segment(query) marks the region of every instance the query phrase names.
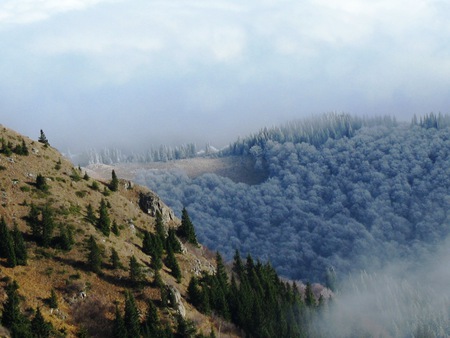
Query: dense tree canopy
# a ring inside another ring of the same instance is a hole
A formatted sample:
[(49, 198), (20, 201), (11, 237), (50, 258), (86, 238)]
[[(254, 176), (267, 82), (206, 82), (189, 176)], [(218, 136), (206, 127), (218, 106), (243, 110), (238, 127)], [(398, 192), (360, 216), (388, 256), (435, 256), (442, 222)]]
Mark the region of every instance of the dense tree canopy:
[(401, 124), (390, 118), (366, 120), (333, 114), (311, 125), (295, 124), (263, 131), (255, 136), (237, 142), (232, 150), (236, 154), (250, 154), (268, 173), (268, 179), (261, 184), (250, 186), (210, 174), (191, 179), (180, 173), (142, 172), (137, 180), (153, 189), (175, 210), (181, 210), (185, 206), (189, 209), (199, 241), (231, 258), (236, 249), (270, 261), (280, 274), (293, 278), (325, 281), (327, 269), (333, 268), (337, 275), (368, 266), (381, 266), (386, 261), (399, 256), (410, 256), (428, 249), (448, 233), (448, 198), (450, 186), (448, 171), (450, 164), (450, 130), (448, 118), (430, 114), (411, 124)]

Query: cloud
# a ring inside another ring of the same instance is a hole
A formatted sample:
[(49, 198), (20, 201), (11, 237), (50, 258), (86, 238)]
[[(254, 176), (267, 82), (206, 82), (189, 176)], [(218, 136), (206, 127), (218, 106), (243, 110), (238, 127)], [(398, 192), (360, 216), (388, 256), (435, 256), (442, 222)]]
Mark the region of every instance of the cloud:
[[(18, 117), (7, 117), (16, 125), (20, 125), (19, 115), (32, 114), (33, 106), (48, 111), (66, 111), (65, 115), (98, 116), (99, 120), (110, 114), (119, 114), (118, 108), (109, 104), (111, 95), (126, 109), (130, 119), (141, 118), (146, 106), (149, 120), (157, 118), (155, 111), (163, 113), (173, 122), (180, 116), (191, 115), (192, 126), (201, 124), (207, 114), (210, 121), (217, 120), (217, 129), (238, 119), (252, 131), (262, 126), (255, 122), (272, 124), (303, 115), (333, 110), (354, 113), (394, 113), (404, 117), (433, 110), (445, 112), (450, 102), (446, 91), (450, 84), (450, 50), (447, 43), (450, 33), (443, 11), (449, 7), (445, 2), (426, 0), (367, 1), (351, 0), (332, 2), (323, 0), (295, 1), (250, 1), (238, 3), (226, 0), (165, 1), (81, 0), (60, 1), (54, 0), (29, 1), (15, 0), (0, 4), (0, 37), (2, 41), (0, 96), (4, 111), (15, 111)], [(223, 132), (222, 138), (238, 136), (229, 130)]]

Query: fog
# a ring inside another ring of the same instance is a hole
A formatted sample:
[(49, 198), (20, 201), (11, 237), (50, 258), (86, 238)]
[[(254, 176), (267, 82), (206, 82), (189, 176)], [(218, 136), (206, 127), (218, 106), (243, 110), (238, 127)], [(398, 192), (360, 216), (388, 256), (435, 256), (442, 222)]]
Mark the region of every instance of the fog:
[(450, 333), (450, 292), (449, 239), (438, 244), (435, 251), (419, 258), (405, 257), (401, 259), (394, 259), (382, 269), (364, 272), (352, 275), (341, 281), (333, 302), (329, 306), (325, 307), (312, 326), (323, 335), (337, 337), (349, 337), (354, 336), (377, 337), (447, 337)]
[(449, 104), (450, 67), (448, 63), (450, 31), (447, 22), (448, 5), (442, 1), (375, 1), (349, 0), (337, 2), (317, 0), (302, 1), (250, 1), (240, 3), (224, 0), (171, 1), (77, 0), (69, 1), (45, 0), (37, 2), (25, 0), (7, 0), (0, 3), (0, 38), (2, 49), (0, 57), (0, 123), (34, 138), (39, 137), (39, 128), (44, 130), (52, 145), (63, 151), (112, 146), (132, 148), (163, 144), (172, 145), (195, 142), (201, 145), (207, 142), (220, 147), (263, 127), (279, 124), (302, 116), (333, 111), (357, 114), (393, 114), (401, 119), (429, 112), (447, 112)]

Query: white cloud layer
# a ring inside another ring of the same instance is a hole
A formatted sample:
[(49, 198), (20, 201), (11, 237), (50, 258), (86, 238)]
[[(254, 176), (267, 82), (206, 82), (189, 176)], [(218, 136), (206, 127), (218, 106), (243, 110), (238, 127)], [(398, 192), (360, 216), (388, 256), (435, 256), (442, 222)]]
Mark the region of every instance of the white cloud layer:
[[(0, 116), (5, 123), (26, 133), (47, 127), (62, 146), (78, 139), (73, 123), (86, 131), (86, 142), (107, 142), (120, 131), (131, 130), (130, 136), (143, 137), (149, 142), (185, 142), (190, 140), (228, 142), (238, 135), (294, 117), (331, 111), (344, 111), (357, 114), (394, 114), (403, 117), (435, 111), (447, 112), (450, 101), (447, 93), (450, 83), (450, 27), (447, 23), (450, 6), (445, 1), (417, 0), (365, 1), (361, 0), (257, 1), (240, 2), (223, 0), (164, 1), (84, 0), (13, 0), (0, 3), (0, 40), (3, 44), (0, 59)], [(94, 127), (106, 120), (111, 124), (102, 133), (103, 137), (92, 138)], [(147, 126), (157, 123), (159, 130), (148, 133)]]

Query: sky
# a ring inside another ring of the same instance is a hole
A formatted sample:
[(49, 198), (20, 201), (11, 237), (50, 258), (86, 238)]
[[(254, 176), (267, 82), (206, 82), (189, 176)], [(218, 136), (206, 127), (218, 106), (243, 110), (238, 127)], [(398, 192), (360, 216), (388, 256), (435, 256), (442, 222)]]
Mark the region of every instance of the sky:
[(37, 140), (42, 128), (51, 144), (63, 151), (110, 146), (131, 147), (166, 144), (173, 145), (192, 142), (222, 146), (265, 126), (272, 126), (302, 117), (331, 112), (344, 112), (357, 115), (394, 115), (401, 120), (431, 112), (449, 113), (450, 103), (450, 26), (448, 22), (450, 2), (434, 0), (295, 0), (249, 0), (245, 1), (209, 0), (174, 0), (168, 1), (136, 0), (0, 0), (0, 123)]

